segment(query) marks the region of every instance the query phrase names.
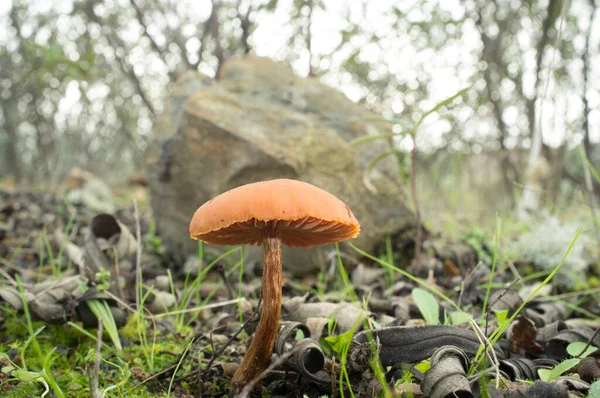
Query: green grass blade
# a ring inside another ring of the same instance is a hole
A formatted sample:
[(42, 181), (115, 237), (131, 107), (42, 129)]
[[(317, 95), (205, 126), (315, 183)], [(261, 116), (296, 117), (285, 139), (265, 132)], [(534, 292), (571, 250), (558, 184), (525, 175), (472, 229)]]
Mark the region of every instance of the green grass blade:
[(471, 86), (462, 89), (453, 95), (445, 99), (438, 103), (432, 108), (428, 111), (424, 113), (414, 126), (412, 130), (412, 134), (414, 134), (426, 118), (430, 115), (436, 112), (441, 108), (445, 106), (449, 105), (456, 99), (463, 96), (469, 89), (470, 91)]
[(86, 302), (87, 305), (97, 318), (102, 320), (104, 327), (117, 351), (122, 351), (122, 347), (119, 336), (117, 327), (113, 316), (108, 305), (105, 300), (99, 300), (93, 299)]
[(496, 214), (496, 223), (494, 243), (494, 248), (491, 269), (490, 275), (487, 286), (482, 311), (482, 318), (485, 318), (487, 313), (487, 308), (493, 280), (495, 273), (497, 261), (497, 256), (498, 252), (500, 229), (500, 224), (498, 214)]

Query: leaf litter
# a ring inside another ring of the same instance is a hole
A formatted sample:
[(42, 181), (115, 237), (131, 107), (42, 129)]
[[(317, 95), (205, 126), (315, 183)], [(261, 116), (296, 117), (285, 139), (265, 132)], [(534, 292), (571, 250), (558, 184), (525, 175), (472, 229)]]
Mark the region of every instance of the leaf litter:
[[(147, 212), (138, 213), (133, 206), (108, 213), (40, 193), (2, 190), (0, 194), (0, 259), (1, 263), (0, 308), (0, 389), (6, 396), (41, 395), (46, 389), (68, 391), (68, 396), (91, 396), (90, 374), (94, 373), (93, 357), (99, 357), (99, 388), (109, 396), (222, 396), (229, 393), (229, 382), (244, 354), (260, 315), (260, 264), (247, 264), (241, 275), (240, 266), (225, 268), (216, 254), (207, 253), (201, 260), (192, 255), (180, 265), (164, 251)], [(350, 270), (351, 285), (345, 285), (336, 268), (339, 253), (334, 252), (326, 258), (331, 262), (318, 276), (301, 280), (284, 274), (284, 297), (280, 326), (270, 366), (254, 383), (241, 391), (240, 396), (396, 396), (464, 397), (585, 396), (600, 376), (600, 343), (596, 289), (582, 295), (570, 295), (561, 284), (516, 280), (514, 267), (524, 270), (532, 262), (514, 263), (491, 275), (491, 266), (463, 244), (455, 244), (427, 236), (418, 280), (390, 271), (390, 258), (340, 254)], [(121, 351), (106, 337), (99, 353), (95, 349), (99, 319), (113, 321)], [(406, 237), (391, 237), (401, 255), (394, 266), (409, 270)], [(48, 351), (48, 365), (32, 359), (30, 344), (35, 339)], [(27, 313), (36, 327), (33, 337), (22, 325)], [(487, 313), (482, 313), (487, 284), (492, 282)], [(47, 365), (57, 379), (41, 377)], [(93, 308), (100, 302), (105, 313)], [(142, 280), (135, 282), (138, 266)]]

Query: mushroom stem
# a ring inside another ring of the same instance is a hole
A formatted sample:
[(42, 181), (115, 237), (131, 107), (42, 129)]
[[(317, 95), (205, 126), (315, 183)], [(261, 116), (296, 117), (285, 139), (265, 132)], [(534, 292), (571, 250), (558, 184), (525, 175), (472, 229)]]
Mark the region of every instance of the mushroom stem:
[(259, 323), (242, 363), (233, 376), (231, 384), (233, 389), (239, 389), (251, 381), (263, 371), (269, 365), (275, 339), (277, 335), (281, 310), (282, 294), (282, 244), (278, 229), (276, 227), (276, 220), (267, 223), (264, 233), (264, 262), (262, 280), (262, 297), (263, 309)]

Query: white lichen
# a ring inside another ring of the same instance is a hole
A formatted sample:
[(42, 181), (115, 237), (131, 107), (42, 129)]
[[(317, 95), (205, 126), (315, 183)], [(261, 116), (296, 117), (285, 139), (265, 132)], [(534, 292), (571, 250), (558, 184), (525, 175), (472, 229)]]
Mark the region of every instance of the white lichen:
[[(559, 264), (582, 224), (580, 223), (562, 223), (555, 215), (544, 215), (539, 222), (533, 224), (528, 232), (523, 233), (515, 243), (511, 245), (513, 259), (517, 261), (531, 262), (538, 270), (551, 270)], [(586, 233), (582, 232), (570, 251), (557, 275), (551, 282), (556, 285), (572, 286), (578, 282), (585, 281), (587, 270), (591, 263), (590, 254), (587, 249), (590, 240)]]

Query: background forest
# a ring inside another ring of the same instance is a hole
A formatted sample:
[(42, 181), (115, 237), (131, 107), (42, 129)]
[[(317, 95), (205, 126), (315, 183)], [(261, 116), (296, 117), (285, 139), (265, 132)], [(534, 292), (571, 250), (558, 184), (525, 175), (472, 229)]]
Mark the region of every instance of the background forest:
[[(0, 75), (2, 100), (0, 110), (0, 174), (18, 183), (41, 183), (52, 190), (73, 166), (85, 167), (111, 184), (125, 183), (127, 178), (141, 172), (145, 147), (170, 86), (180, 73), (191, 68), (215, 77), (224, 61), (250, 52), (290, 63), (298, 74), (314, 76), (387, 118), (398, 120), (397, 131), (416, 122), (423, 113), (464, 87), (469, 89), (450, 109), (442, 108), (423, 122), (417, 134), (419, 183), (425, 215), (435, 215), (436, 208), (449, 208), (468, 217), (515, 209), (527, 184), (527, 167), (543, 156), (540, 178), (544, 198), (555, 207), (568, 208), (579, 192), (593, 192), (595, 181), (586, 173), (579, 147), (598, 166), (600, 151), (593, 150), (600, 137), (599, 27), (594, 0), (507, 1), (335, 1), (305, 0), (286, 1), (204, 0), (202, 6), (192, 1), (150, 0), (57, 0), (44, 2), (15, 0), (0, 5)], [(412, 139), (397, 137), (401, 164), (407, 165)], [(445, 193), (432, 201), (432, 193), (440, 189)]]

